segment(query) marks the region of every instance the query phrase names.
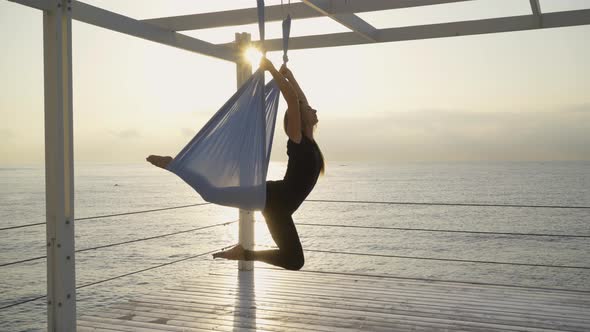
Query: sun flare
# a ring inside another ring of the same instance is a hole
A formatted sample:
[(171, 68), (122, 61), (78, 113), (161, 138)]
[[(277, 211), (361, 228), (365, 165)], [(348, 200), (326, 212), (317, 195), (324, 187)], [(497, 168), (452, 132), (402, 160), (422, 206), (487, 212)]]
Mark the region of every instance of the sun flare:
[(254, 67), (258, 67), (259, 64), (262, 57), (262, 53), (257, 48), (253, 47), (249, 47), (244, 53), (244, 56), (247, 61)]

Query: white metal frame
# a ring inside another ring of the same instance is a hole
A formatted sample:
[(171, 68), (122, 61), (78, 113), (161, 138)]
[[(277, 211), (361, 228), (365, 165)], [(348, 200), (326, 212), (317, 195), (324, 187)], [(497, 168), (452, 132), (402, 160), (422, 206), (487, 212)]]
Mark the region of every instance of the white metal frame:
[[(240, 209), (239, 212), (239, 231), (238, 240), (244, 249), (250, 250), (254, 250), (255, 232), (255, 225), (254, 212)], [(252, 67), (245, 57), (239, 57), (236, 63), (236, 68), (237, 88), (239, 89), (248, 79), (252, 74)], [(238, 50), (245, 50), (250, 46), (251, 40), (251, 35), (247, 33), (235, 33), (235, 45)], [(238, 261), (238, 269), (241, 271), (251, 271), (254, 267), (254, 262), (250, 261)]]
[(230, 61), (237, 61), (234, 50), (228, 47), (216, 45), (167, 29), (159, 27), (122, 15), (115, 13), (96, 7), (77, 1), (72, 1), (72, 17), (77, 20), (111, 30), (174, 47)]
[(47, 271), (47, 306), (49, 331), (75, 331), (76, 317), (75, 248), (74, 237), (74, 192), (72, 98), (72, 84), (71, 9), (68, 0), (53, 0), (49, 9), (43, 12), (45, 124), (46, 207)]
[[(182, 34), (178, 31), (257, 23), (257, 8), (252, 8), (143, 20), (139, 20), (73, 0), (8, 0), (43, 11), (45, 110), (45, 142), (47, 234), (47, 275), (48, 331), (76, 331), (76, 310), (74, 238), (74, 184), (72, 104), (72, 78), (71, 23), (73, 19), (136, 37), (236, 63), (237, 81), (238, 88), (251, 74), (252, 69), (239, 54), (250, 42), (250, 34), (237, 34), (234, 43), (217, 45)], [(538, 0), (530, 0), (531, 14), (518, 16), (394, 28), (377, 29), (357, 16), (356, 13), (452, 3), (471, 0), (304, 0), (303, 2), (290, 5), (288, 11), (293, 19), (320, 17), (329, 17), (350, 29), (352, 32), (297, 37), (290, 40), (290, 49), (302, 49), (472, 35), (546, 28), (564, 27), (590, 24), (590, 10), (578, 10), (543, 14)], [(254, 247), (254, 217), (251, 211), (240, 210), (240, 228), (239, 241), (247, 250)], [(283, 20), (284, 10), (280, 6), (267, 6), (265, 21)], [(282, 50), (282, 40), (266, 40), (264, 47), (268, 51)], [(252, 262), (239, 262), (239, 270), (252, 270)]]
[(332, 1), (328, 0), (303, 0), (303, 3), (307, 5), (321, 14), (328, 17), (350, 29), (355, 33), (371, 42), (376, 42), (378, 39), (378, 30), (374, 27), (354, 14), (350, 13), (332, 13)]
[[(559, 12), (533, 15), (526, 15), (477, 20), (393, 28), (379, 29), (377, 43), (393, 42), (437, 38), (464, 36), (528, 30), (586, 25), (590, 24), (590, 10), (577, 10), (573, 11)], [(290, 50), (328, 47), (358, 45), (372, 43), (355, 32), (345, 32), (290, 38), (289, 45)], [(277, 51), (282, 49), (282, 39), (271, 39), (265, 41), (264, 47), (268, 51)], [(223, 46), (231, 46), (229, 43)], [(259, 45), (258, 41), (253, 44)]]
[[(348, 0), (344, 1), (320, 0), (312, 0), (301, 3), (295, 3), (288, 6), (288, 13), (295, 19), (325, 17), (327, 12), (333, 15), (348, 14), (404, 8), (460, 2), (474, 0)], [(168, 17), (149, 19), (143, 21), (171, 30), (180, 31), (205, 29), (258, 23), (257, 8), (242, 9)], [(268, 22), (284, 20), (285, 9), (280, 5), (265, 7), (265, 19)], [(324, 8), (320, 11), (312, 5)]]

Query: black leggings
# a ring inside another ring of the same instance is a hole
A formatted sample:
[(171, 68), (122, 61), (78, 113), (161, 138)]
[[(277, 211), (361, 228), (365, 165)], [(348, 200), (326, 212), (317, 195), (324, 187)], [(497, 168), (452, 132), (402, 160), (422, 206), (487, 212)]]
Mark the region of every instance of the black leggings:
[(304, 256), (302, 246), (293, 220), (291, 216), (295, 209), (291, 208), (300, 204), (293, 205), (292, 199), (289, 199), (288, 189), (282, 181), (267, 181), (267, 196), (265, 208), (262, 212), (265, 218), (267, 226), (272, 237), (279, 249), (256, 251), (246, 250), (245, 255), (246, 260), (251, 260), (260, 261), (290, 270), (298, 270), (302, 268), (304, 264)]

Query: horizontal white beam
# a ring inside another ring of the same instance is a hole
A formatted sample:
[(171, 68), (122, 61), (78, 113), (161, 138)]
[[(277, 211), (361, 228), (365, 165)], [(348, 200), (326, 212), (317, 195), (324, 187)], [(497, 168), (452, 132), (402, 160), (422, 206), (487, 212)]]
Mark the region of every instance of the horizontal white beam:
[[(166, 29), (156, 26), (122, 15), (112, 12), (77, 1), (72, 0), (70, 5), (73, 19), (107, 29), (130, 35), (163, 44), (190, 51), (226, 60), (235, 62), (237, 57), (233, 48), (221, 46), (210, 43)], [(54, 5), (58, 2), (47, 0), (8, 0), (10, 1), (41, 10), (52, 10)]]
[(52, 6), (52, 2), (48, 0), (8, 0), (8, 1), (31, 7), (36, 9), (43, 10), (50, 10)]
[(472, 0), (344, 0), (346, 1), (338, 0), (330, 0), (331, 3), (330, 12), (335, 14), (344, 13), (357, 13), (406, 8), (425, 6), (445, 4), (467, 1), (474, 1)]
[(72, 17), (77, 20), (83, 22), (111, 30), (163, 44), (190, 51), (230, 61), (235, 61), (237, 57), (233, 48), (217, 45), (159, 27), (122, 15), (115, 13), (96, 7), (77, 1), (72, 1)]
[[(233, 10), (169, 17), (149, 19), (142, 21), (174, 31), (194, 30), (230, 26), (258, 23), (257, 8), (248, 8)], [(335, 1), (331, 0), (329, 11), (332, 15), (357, 13), (384, 10), (443, 4), (467, 1), (474, 1), (472, 0), (347, 0)], [(322, 17), (325, 15), (303, 3), (296, 3), (283, 7), (280, 5), (269, 6), (265, 7), (265, 19), (267, 22), (283, 20), (286, 13), (290, 14), (293, 19), (298, 19)]]
[[(472, 35), (528, 30), (543, 28), (552, 28), (585, 25), (590, 25), (590, 10), (574, 10), (576, 11), (555, 12), (542, 14), (543, 26), (539, 27), (536, 15), (528, 15), (459, 22), (446, 23), (416, 26), (384, 29), (379, 30), (379, 42), (390, 42)], [(290, 38), (289, 49), (303, 49), (355, 45), (371, 43), (354, 32), (338, 33)], [(282, 39), (272, 39), (265, 42), (266, 51), (273, 51), (282, 50)]]
[(331, 11), (332, 0), (303, 0), (303, 2), (311, 8), (341, 24), (356, 33), (370, 41), (373, 42), (377, 41), (378, 35), (377, 29), (359, 17), (354, 14), (333, 14)]

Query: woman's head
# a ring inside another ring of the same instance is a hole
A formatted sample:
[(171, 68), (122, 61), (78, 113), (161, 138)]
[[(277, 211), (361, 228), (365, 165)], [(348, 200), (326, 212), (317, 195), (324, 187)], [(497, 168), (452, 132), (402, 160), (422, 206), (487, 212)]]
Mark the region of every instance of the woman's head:
[[(317, 111), (308, 104), (300, 101), (300, 114), (302, 131), (306, 128), (314, 128), (318, 122)], [(287, 125), (288, 119), (287, 112), (285, 112), (284, 121), (284, 127), (285, 133), (287, 130)]]
[(317, 111), (307, 104), (301, 103), (300, 110), (301, 115), (302, 125), (303, 128), (307, 127), (311, 127), (312, 128), (316, 126), (318, 122)]

